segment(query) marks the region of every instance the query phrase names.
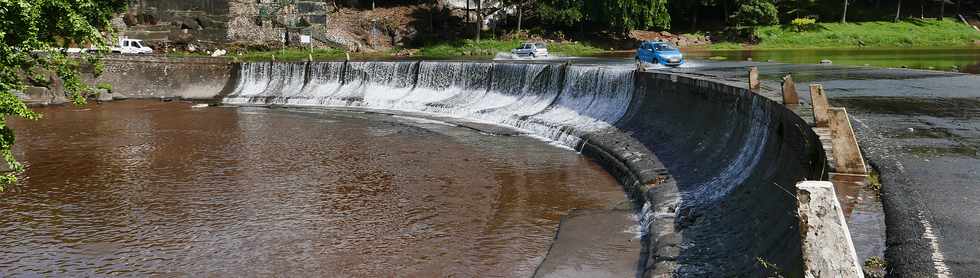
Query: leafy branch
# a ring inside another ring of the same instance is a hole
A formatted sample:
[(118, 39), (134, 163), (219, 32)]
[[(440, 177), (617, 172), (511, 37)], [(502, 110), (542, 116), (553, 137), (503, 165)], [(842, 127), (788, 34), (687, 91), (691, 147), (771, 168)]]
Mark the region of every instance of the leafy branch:
[(15, 158), (11, 150), (15, 142), (15, 132), (7, 125), (8, 115), (31, 120), (39, 119), (40, 115), (32, 111), (15, 93), (25, 90), (25, 80), (33, 80), (46, 86), (50, 86), (49, 78), (58, 78), (64, 85), (65, 94), (76, 104), (84, 104), (85, 100), (82, 94), (89, 89), (81, 80), (79, 72), (80, 62), (83, 61), (94, 64), (97, 72), (103, 67), (99, 64), (100, 54), (83, 54), (79, 60), (58, 50), (72, 46), (93, 46), (106, 51), (112, 33), (110, 21), (114, 14), (123, 11), (126, 5), (126, 0), (0, 0), (0, 84), (0, 154), (10, 170), (0, 175), (0, 191), (5, 186), (16, 182), (16, 174), (22, 171), (23, 167)]

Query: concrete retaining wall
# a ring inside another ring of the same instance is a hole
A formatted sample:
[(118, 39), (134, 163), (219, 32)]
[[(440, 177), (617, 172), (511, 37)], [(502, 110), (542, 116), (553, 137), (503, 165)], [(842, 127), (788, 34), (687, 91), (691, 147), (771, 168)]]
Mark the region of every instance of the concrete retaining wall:
[[(160, 56), (111, 55), (104, 59), (104, 70), (102, 76), (93, 77), (93, 69), (90, 65), (82, 68), (82, 77), (87, 84), (94, 86), (103, 82), (112, 85), (112, 98), (156, 99), (168, 98), (207, 100), (219, 99), (235, 87), (238, 64), (222, 58), (175, 58)], [(63, 87), (56, 77), (50, 88), (36, 87), (29, 87), (18, 96), (29, 105), (56, 105), (68, 103)]]
[(226, 59), (190, 58), (174, 58), (151, 56), (136, 56), (116, 55), (105, 58), (105, 71), (99, 78), (93, 78), (89, 75), (87, 81), (93, 84), (103, 82), (113, 85), (113, 94), (121, 94), (129, 98), (172, 98), (195, 99), (214, 99), (226, 93), (226, 88), (233, 88), (237, 80), (234, 76), (238, 72), (235, 64)]

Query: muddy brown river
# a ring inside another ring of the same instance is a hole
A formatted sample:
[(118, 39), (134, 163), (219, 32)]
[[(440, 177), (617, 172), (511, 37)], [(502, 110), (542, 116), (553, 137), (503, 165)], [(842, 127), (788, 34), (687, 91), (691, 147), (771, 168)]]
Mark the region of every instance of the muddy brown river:
[(469, 129), (423, 119), (350, 111), (217, 107), (195, 109), (185, 102), (129, 101), (79, 107), (68, 106), (35, 109), (45, 115), (39, 122), (12, 121), (18, 136), (14, 154), (27, 166), (20, 182), (0, 194), (0, 276), (319, 276), (342, 277), (412, 276), (417, 277), (530, 276), (546, 255), (562, 215), (576, 208), (590, 209), (620, 206), (627, 200), (614, 179), (588, 159), (571, 151), (525, 136), (491, 136)]

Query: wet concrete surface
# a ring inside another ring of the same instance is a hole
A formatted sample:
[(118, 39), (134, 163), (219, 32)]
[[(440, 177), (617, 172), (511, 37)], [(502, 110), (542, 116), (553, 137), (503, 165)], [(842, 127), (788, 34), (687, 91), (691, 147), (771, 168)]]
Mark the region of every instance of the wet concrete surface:
[[(627, 202), (621, 187), (602, 168), (581, 155), (526, 136), (489, 136), (472, 128), (412, 117), (350, 111), (217, 107), (194, 109), (186, 102), (127, 101), (83, 107), (38, 107), (45, 117), (37, 122), (12, 121), (19, 139), (14, 151), (27, 168), (20, 182), (0, 195), (0, 277), (68, 276), (190, 276), (469, 277), (530, 277), (547, 255), (562, 216), (575, 209), (602, 210), (621, 209)], [(601, 268), (606, 260), (617, 260), (613, 253), (591, 254), (597, 261), (579, 261), (581, 268)]]
[[(822, 65), (800, 65), (748, 62), (700, 62), (691, 67), (667, 70), (715, 76), (732, 80), (747, 80), (745, 67), (751, 65), (759, 67), (765, 87), (778, 88), (780, 77), (787, 73), (792, 73), (803, 100), (809, 101), (809, 94), (805, 90), (811, 82), (823, 84), (832, 105), (847, 108), (865, 156), (880, 173), (883, 189), (881, 194), (887, 227), (887, 250), (885, 254), (891, 268), (890, 275), (895, 277), (930, 276), (980, 277), (980, 203), (980, 76), (945, 72)], [(875, 194), (864, 188), (851, 188), (840, 200), (850, 207), (849, 223), (861, 260), (883, 249), (875, 239), (882, 230), (875, 227), (881, 218)]]
[[(546, 259), (542, 263), (535, 272), (534, 277), (632, 277), (636, 276), (641, 247), (641, 241), (636, 219), (633, 212), (629, 210), (576, 210), (564, 216), (563, 215), (559, 231)], [(622, 250), (634, 250), (634, 252), (622, 252)]]

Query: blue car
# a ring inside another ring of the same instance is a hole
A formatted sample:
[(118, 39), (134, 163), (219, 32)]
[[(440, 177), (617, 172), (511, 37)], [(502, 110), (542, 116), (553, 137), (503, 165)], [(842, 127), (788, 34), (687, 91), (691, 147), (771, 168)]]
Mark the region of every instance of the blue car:
[(654, 41), (646, 41), (641, 43), (641, 44), (637, 51), (636, 58), (637, 61), (659, 64), (675, 67), (684, 64), (685, 61), (679, 49), (671, 43)]

